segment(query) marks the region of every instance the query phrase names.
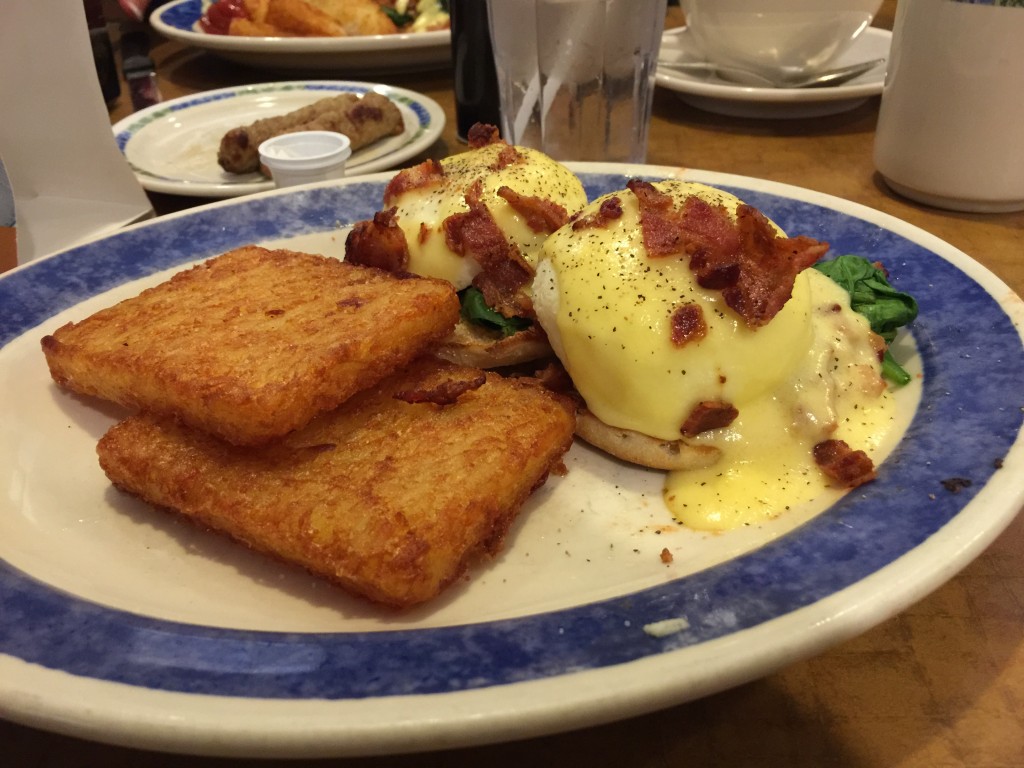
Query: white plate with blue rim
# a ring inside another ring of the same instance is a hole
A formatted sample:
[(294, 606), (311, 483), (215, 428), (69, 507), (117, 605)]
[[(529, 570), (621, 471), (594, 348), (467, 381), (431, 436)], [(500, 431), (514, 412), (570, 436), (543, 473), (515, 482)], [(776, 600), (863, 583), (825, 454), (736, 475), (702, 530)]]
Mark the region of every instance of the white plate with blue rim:
[(203, 197), (233, 197), (273, 189), (274, 182), (259, 172), (237, 174), (224, 171), (216, 160), (222, 136), (233, 128), (250, 124), (258, 119), (286, 114), (319, 100), (344, 93), (360, 95), (373, 91), (388, 98), (399, 108), (405, 129), (399, 134), (385, 137), (353, 152), (346, 164), (346, 175), (358, 175), (395, 167), (429, 148), (443, 132), (446, 118), (440, 105), (430, 97), (405, 89), (376, 83), (313, 80), (266, 83), (211, 90), (157, 104), (134, 113), (112, 126), (116, 141), (142, 186), (153, 192)]
[(972, 560), (1008, 525), (1024, 504), (1024, 454), (1020, 385), (1024, 377), (1024, 304), (999, 279), (954, 247), (889, 215), (819, 193), (751, 178), (663, 167), (574, 164), (591, 197), (622, 187), (629, 177), (682, 177), (728, 189), (762, 210), (787, 231), (830, 241), (833, 251), (883, 260), (896, 287), (916, 295), (921, 314), (896, 345), (916, 380), (898, 396), (906, 428), (869, 485), (784, 513), (772, 521), (724, 534), (704, 534), (675, 525), (661, 499), (662, 473), (623, 466), (578, 443), (566, 457), (567, 475), (551, 478), (526, 504), (502, 554), (428, 606), (406, 613), (382, 611), (288, 566), (262, 557), (111, 489), (95, 458), (95, 442), (120, 414), (114, 408), (60, 391), (50, 380), (38, 342), (43, 335), (161, 281), (185, 266), (251, 241), (342, 255), (347, 225), (377, 210), (388, 173), (231, 199), (138, 225), (11, 271), (0, 279), (0, 398), (5, 404), (0, 446), (0, 715), (29, 725), (98, 740), (166, 751), (260, 757), (380, 754), (498, 742), (602, 723), (681, 703), (761, 676), (865, 631), (923, 597)]
[(168, 38), (227, 60), (257, 68), (301, 72), (323, 71), (350, 76), (414, 71), (451, 66), (451, 39), (449, 29), (400, 34), (339, 37), (252, 37), (211, 34), (202, 31), (198, 25), (203, 12), (203, 0), (175, 0), (157, 8), (150, 17), (150, 23), (156, 31)]
[[(742, 85), (717, 76), (713, 71), (697, 73), (674, 70), (666, 66), (659, 67), (656, 76), (656, 84), (676, 93), (682, 101), (705, 111), (736, 117), (767, 119), (796, 119), (828, 116), (855, 109), (870, 98), (881, 94), (886, 70), (885, 63), (880, 65), (847, 82), (836, 86), (812, 88), (776, 88)], [(890, 31), (871, 27), (867, 29), (833, 62), (836, 67), (878, 59), (888, 59), (892, 35)], [(674, 61), (694, 62), (705, 60), (694, 49), (685, 26), (667, 30), (663, 35), (659, 57)]]

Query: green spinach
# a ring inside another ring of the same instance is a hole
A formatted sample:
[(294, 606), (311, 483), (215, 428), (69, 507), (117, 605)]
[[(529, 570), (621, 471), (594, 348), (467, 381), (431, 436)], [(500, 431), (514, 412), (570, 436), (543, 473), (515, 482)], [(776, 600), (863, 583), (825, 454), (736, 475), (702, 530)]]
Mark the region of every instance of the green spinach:
[[(888, 345), (892, 343), (899, 328), (908, 324), (916, 318), (918, 311), (917, 301), (910, 295), (897, 290), (891, 286), (883, 270), (865, 258), (854, 255), (842, 255), (831, 260), (817, 263), (815, 267), (845, 289), (850, 295), (850, 302), (853, 309), (867, 318), (873, 331), (881, 336)], [(894, 383), (901, 386), (910, 381), (910, 376), (897, 362), (887, 348), (882, 364), (882, 375)]]
[(527, 328), (531, 325), (530, 320), (520, 317), (506, 317), (488, 306), (480, 290), (474, 287), (470, 286), (459, 293), (463, 318), (470, 322), (483, 326), (491, 330), (499, 332), (503, 337), (507, 337)]

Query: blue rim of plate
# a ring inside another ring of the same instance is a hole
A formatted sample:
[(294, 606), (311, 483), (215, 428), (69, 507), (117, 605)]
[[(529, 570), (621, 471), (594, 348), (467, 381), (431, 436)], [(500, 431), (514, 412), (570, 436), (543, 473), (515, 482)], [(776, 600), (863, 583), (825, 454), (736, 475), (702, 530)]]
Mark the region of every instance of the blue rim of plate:
[(161, 11), (161, 19), (170, 26), (185, 32), (196, 32), (194, 28), (202, 16), (202, 0), (184, 0), (184, 2), (174, 3)]
[[(427, 97), (401, 88), (360, 81), (287, 81), (257, 84), (219, 89), (160, 103), (144, 109), (117, 123), (114, 127), (116, 143), (120, 151), (127, 156), (127, 146), (136, 135), (150, 124), (164, 119), (171, 114), (213, 102), (266, 93), (279, 93), (293, 91), (364, 94), (371, 91), (380, 92), (413, 112), (417, 120), (417, 129), (403, 147), (415, 145), (431, 127), (433, 121), (430, 112), (424, 102)], [(177, 179), (150, 172), (129, 162), (133, 171), (137, 176), (173, 182)], [(362, 166), (370, 166), (375, 169), (387, 166), (373, 160), (360, 163), (357, 155), (349, 167), (351, 172), (359, 173)], [(261, 184), (249, 181), (237, 182), (241, 186), (259, 186), (269, 189), (274, 187), (272, 181)], [(217, 185), (227, 188), (233, 185), (229, 180)]]
[[(768, 622), (823, 600), (891, 565), (949, 524), (990, 482), (1015, 482), (999, 471), (1000, 462), (1021, 438), (1024, 353), (1020, 332), (996, 299), (962, 269), (919, 242), (876, 223), (829, 206), (841, 200), (758, 182), (747, 188), (741, 178), (689, 172), (686, 177), (725, 188), (759, 208), (787, 230), (829, 241), (834, 253), (859, 253), (884, 262), (896, 286), (915, 293), (921, 312), (912, 329), (925, 368), (922, 402), (903, 441), (881, 467), (878, 481), (851, 494), (800, 528), (746, 555), (683, 578), (612, 599), (519, 618), (450, 627), (347, 633), (297, 633), (233, 630), (164, 621), (108, 607), (53, 589), (0, 560), (0, 653), (74, 675), (163, 691), (284, 700), (335, 700), (466, 691), (595, 670), (697, 646)], [(246, 198), (135, 227), (32, 264), (0, 278), (0, 346), (72, 305), (123, 283), (249, 242), (329, 230), (373, 214), (386, 180), (382, 178)], [(623, 186), (626, 176), (619, 173), (580, 173), (590, 197)], [(686, 616), (689, 627), (665, 637), (653, 637), (642, 628), (667, 616)], [(944, 489), (943, 480), (967, 478), (956, 493)]]

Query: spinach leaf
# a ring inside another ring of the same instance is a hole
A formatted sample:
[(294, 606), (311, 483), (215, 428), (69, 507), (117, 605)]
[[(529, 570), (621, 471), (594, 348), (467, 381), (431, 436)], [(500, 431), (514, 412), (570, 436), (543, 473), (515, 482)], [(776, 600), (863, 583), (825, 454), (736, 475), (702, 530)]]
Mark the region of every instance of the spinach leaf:
[[(877, 333), (890, 345), (893, 341), (899, 328), (912, 322), (917, 317), (918, 309), (916, 301), (911, 295), (897, 290), (890, 285), (884, 271), (863, 257), (852, 255), (842, 255), (832, 260), (818, 263), (814, 266), (848, 291), (850, 295), (851, 308), (867, 318), (873, 331)], [(882, 374), (895, 384), (902, 385), (910, 382), (910, 376), (895, 360), (887, 349), (882, 366)]]
[(387, 15), (397, 27), (401, 28), (411, 24), (415, 20), (415, 16), (409, 13), (401, 13), (394, 8), (386, 5), (380, 5), (381, 11)]
[(462, 315), (467, 321), (483, 326), (491, 330), (500, 332), (503, 337), (511, 336), (531, 325), (530, 320), (520, 317), (506, 317), (488, 306), (480, 290), (474, 287), (470, 286), (459, 293)]

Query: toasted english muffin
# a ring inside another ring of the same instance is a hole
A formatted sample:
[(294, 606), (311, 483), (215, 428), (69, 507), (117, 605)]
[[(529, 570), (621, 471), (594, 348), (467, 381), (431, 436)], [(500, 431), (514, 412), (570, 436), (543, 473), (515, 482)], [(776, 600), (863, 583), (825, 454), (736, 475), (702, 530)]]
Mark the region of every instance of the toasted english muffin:
[(659, 470), (691, 470), (710, 466), (720, 459), (721, 451), (713, 446), (696, 444), (683, 439), (671, 440), (658, 439), (636, 431), (611, 426), (600, 420), (584, 407), (577, 411), (577, 435), (591, 445), (623, 461)]

